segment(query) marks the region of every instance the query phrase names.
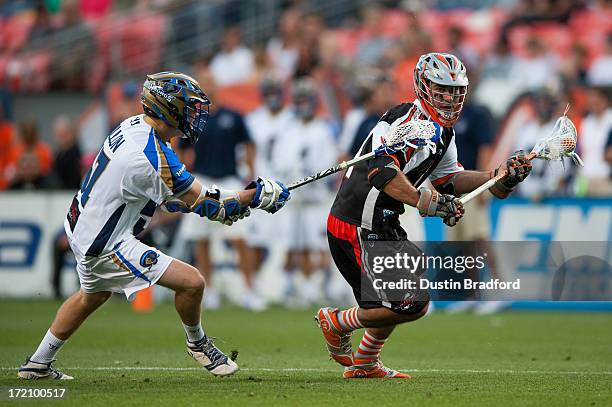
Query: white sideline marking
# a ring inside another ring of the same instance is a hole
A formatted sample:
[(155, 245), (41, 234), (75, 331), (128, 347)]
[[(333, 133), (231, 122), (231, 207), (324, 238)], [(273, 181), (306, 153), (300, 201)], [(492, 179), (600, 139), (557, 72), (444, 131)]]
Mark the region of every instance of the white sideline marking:
[[(403, 372), (414, 373), (464, 373), (487, 374), (539, 374), (552, 375), (556, 374), (567, 375), (612, 375), (612, 371), (556, 371), (534, 370), (515, 370), (473, 369), (398, 369)], [(106, 367), (62, 367), (62, 370), (103, 371), (199, 371), (204, 368), (190, 367), (173, 367), (119, 366), (110, 366)], [(279, 373), (286, 372), (322, 372), (337, 373), (342, 369), (308, 368), (241, 368), (240, 371), (251, 372), (275, 372)], [(4, 371), (17, 370), (17, 367), (0, 367), (0, 370)]]

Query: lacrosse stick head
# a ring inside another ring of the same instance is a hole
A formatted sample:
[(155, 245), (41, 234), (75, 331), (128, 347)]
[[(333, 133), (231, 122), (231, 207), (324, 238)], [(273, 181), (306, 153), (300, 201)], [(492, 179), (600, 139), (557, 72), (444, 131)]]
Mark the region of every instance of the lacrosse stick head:
[(550, 136), (539, 141), (535, 146), (533, 150), (537, 158), (556, 161), (563, 161), (563, 157), (569, 157), (578, 165), (583, 166), (583, 162), (575, 151), (577, 144), (577, 131), (575, 126), (571, 120), (567, 117), (568, 105), (564, 115), (558, 118)]
[(435, 146), (442, 133), (442, 127), (433, 121), (423, 120), (411, 120), (403, 123), (392, 124), (388, 132), (383, 138), (383, 145), (388, 153), (394, 153), (400, 151), (404, 151), (409, 148), (421, 148), (427, 146), (435, 150)]

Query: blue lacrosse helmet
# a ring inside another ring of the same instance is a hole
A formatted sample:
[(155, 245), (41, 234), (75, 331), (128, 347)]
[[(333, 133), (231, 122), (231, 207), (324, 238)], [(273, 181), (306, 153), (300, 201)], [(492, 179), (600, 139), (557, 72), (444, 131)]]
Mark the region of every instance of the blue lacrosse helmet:
[(178, 72), (162, 72), (146, 76), (141, 98), (145, 114), (161, 120), (169, 126), (180, 130), (183, 134), (192, 144), (196, 143), (199, 137), (203, 135), (209, 112), (211, 102), (196, 80), (189, 76)]

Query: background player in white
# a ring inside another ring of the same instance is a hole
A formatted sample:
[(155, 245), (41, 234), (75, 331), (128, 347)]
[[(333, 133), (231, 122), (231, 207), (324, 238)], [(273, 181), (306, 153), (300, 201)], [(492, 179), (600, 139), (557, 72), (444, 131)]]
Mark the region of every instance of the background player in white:
[[(290, 109), (284, 108), (284, 97), (283, 82), (271, 76), (263, 79), (259, 86), (260, 94), (263, 104), (246, 117), (246, 124), (257, 152), (255, 162), (255, 173), (264, 173), (274, 179), (280, 178), (277, 174), (277, 169), (272, 154), (279, 137), (284, 136), (292, 124), (293, 114)], [(257, 272), (263, 264), (266, 248), (270, 249), (274, 246), (275, 228), (279, 220), (262, 213), (253, 213), (247, 224), (249, 230), (248, 237), (248, 244), (252, 251), (250, 258), (253, 263), (251, 269)], [(252, 310), (261, 310), (265, 308), (265, 301), (252, 290), (245, 298), (245, 306)]]
[[(316, 302), (322, 291), (316, 284), (312, 277), (315, 272), (325, 246), (325, 218), (331, 199), (329, 184), (324, 181), (311, 184), (308, 188), (298, 190), (292, 194), (294, 204), (283, 218), (285, 243), (288, 251), (285, 267), (288, 279), (285, 299), (292, 304), (297, 300), (299, 305), (308, 305)], [(281, 178), (296, 180), (334, 164), (338, 154), (330, 125), (324, 120), (316, 118), (318, 103), (317, 89), (312, 79), (306, 78), (295, 83), (292, 96), (295, 116), (292, 122), (277, 141), (273, 155), (273, 160)], [(303, 273), (305, 280), (296, 293), (293, 289), (295, 273), (299, 268)]]
[[(195, 145), (183, 141), (179, 143), (184, 161), (198, 179), (206, 185), (221, 185), (229, 189), (239, 189), (255, 176), (254, 164), (255, 148), (248, 131), (243, 116), (236, 110), (226, 107), (222, 99), (218, 97), (218, 87), (209, 68), (200, 68), (197, 72), (199, 82), (206, 90), (208, 96), (216, 101), (210, 108), (206, 131), (199, 143)], [(209, 309), (215, 309), (221, 307), (221, 296), (215, 276), (219, 258), (213, 255), (222, 251), (212, 250), (218, 242), (229, 242), (235, 254), (236, 267), (242, 275), (248, 298), (254, 287), (253, 271), (249, 262), (249, 249), (246, 242), (247, 224), (242, 222), (231, 228), (196, 217), (183, 217), (178, 234), (183, 238), (193, 244), (193, 255), (196, 267), (201, 271), (207, 282), (207, 288), (204, 298), (204, 306)], [(246, 171), (242, 177), (239, 173), (239, 163), (243, 163)], [(245, 153), (240, 158), (239, 149)]]
[(130, 301), (136, 292), (157, 283), (175, 291), (175, 306), (186, 332), (188, 353), (214, 375), (229, 375), (238, 370), (238, 366), (214, 345), (201, 326), (201, 303), (205, 282), (197, 269), (140, 242), (134, 237), (146, 226), (157, 206), (162, 205), (169, 211), (193, 212), (203, 217), (230, 225), (250, 213), (249, 208), (258, 208), (272, 213), (283, 207), (290, 194), (282, 184), (259, 178), (242, 191), (223, 190), (216, 186), (206, 188), (189, 173), (170, 147), (169, 140), (176, 136), (182, 136), (194, 143), (204, 132), (210, 101), (194, 79), (181, 73), (163, 72), (148, 76), (142, 92), (143, 114), (126, 119), (106, 139), (80, 190), (74, 197), (64, 224), (70, 245), (75, 255), (81, 289), (64, 302), (35, 353), (19, 368), (18, 377), (25, 379), (73, 379), (52, 366), (56, 353), (91, 313), (108, 300), (113, 292), (123, 292)]

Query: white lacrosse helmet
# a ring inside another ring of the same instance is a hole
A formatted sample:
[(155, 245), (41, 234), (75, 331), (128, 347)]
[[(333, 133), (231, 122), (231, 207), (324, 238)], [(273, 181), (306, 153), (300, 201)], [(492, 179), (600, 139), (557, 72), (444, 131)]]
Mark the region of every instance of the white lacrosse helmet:
[(455, 55), (443, 53), (429, 53), (421, 56), (414, 69), (414, 84), (415, 92), (423, 108), (431, 117), (434, 121), (444, 127), (451, 127), (456, 123), (462, 110), (469, 83), (465, 66)]

